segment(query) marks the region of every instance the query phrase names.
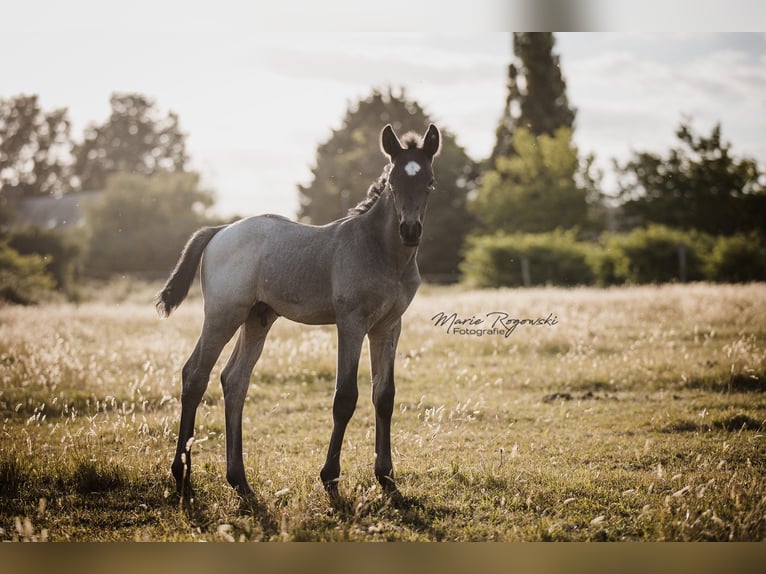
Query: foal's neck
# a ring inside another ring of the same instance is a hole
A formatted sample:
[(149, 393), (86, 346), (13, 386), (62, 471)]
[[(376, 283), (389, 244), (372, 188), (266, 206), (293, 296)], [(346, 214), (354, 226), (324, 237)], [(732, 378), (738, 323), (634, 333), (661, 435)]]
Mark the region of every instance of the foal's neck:
[(381, 194), (379, 198), (368, 213), (369, 224), (373, 226), (380, 240), (383, 259), (400, 271), (415, 263), (417, 247), (405, 246), (400, 239), (399, 224), (393, 197), (388, 186)]

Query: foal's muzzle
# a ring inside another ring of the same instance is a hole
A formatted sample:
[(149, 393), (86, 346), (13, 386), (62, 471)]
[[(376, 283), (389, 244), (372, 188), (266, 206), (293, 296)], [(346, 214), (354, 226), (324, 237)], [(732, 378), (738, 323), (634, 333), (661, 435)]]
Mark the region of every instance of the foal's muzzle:
[(416, 220), (414, 221), (402, 221), (400, 224), (399, 231), (403, 244), (407, 246), (415, 246), (419, 245), (420, 240), (422, 233), (422, 224)]

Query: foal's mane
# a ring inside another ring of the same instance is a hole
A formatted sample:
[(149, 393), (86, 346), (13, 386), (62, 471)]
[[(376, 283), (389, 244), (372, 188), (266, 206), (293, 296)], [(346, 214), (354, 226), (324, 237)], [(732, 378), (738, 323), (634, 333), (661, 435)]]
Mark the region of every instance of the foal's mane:
[[(390, 163), (384, 167), (383, 171), (376, 181), (373, 182), (368, 189), (366, 197), (355, 206), (348, 210), (348, 215), (353, 216), (363, 214), (370, 210), (380, 197), (387, 185), (390, 172), (394, 164)], [(399, 139), (404, 149), (415, 149), (422, 146), (421, 136), (415, 132), (408, 132)]]
[(385, 189), (388, 183), (388, 177), (392, 167), (390, 163), (385, 166), (381, 175), (369, 187), (365, 198), (356, 205), (348, 210), (348, 215), (354, 216), (363, 214), (370, 210), (371, 208), (377, 201)]

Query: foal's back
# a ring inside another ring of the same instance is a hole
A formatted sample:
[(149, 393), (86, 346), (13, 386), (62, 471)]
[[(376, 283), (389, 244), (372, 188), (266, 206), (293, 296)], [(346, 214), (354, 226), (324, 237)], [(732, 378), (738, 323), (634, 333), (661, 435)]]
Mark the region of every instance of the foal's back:
[(304, 324), (331, 324), (336, 322), (339, 298), (343, 298), (348, 285), (358, 291), (375, 278), (369, 263), (375, 261), (374, 245), (368, 245), (360, 231), (361, 216), (339, 220), (324, 226), (303, 225), (277, 215), (262, 215), (241, 220), (229, 226), (216, 235), (207, 246), (202, 262), (201, 275), (206, 312), (235, 307), (250, 309), (257, 303), (267, 304), (279, 315)]
[(207, 315), (219, 308), (230, 309), (234, 306), (249, 309), (259, 302), (269, 305), (280, 315), (302, 323), (321, 324), (333, 322), (330, 285), (330, 264), (332, 257), (330, 246), (331, 231), (325, 228), (301, 225), (280, 216), (264, 215), (244, 219), (232, 224), (216, 235), (207, 246), (202, 260), (201, 277)]

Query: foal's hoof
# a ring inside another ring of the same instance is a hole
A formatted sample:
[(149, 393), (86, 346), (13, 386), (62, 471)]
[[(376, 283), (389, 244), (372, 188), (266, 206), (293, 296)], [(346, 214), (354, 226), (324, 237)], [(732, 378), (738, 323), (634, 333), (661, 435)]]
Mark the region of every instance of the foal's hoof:
[(176, 491), (175, 493), (178, 498), (185, 499), (189, 499), (193, 498), (193, 490), (189, 479), (186, 477), (180, 480), (176, 480)]
[(386, 495), (393, 499), (400, 499), (402, 496), (398, 488), (393, 480), (388, 479), (381, 482), (382, 489)]
[(322, 483), (330, 498), (336, 501), (340, 496), (338, 487), (339, 479), (335, 479), (330, 481)]
[(176, 497), (187, 500), (193, 498), (194, 493), (192, 489), (189, 485), (181, 487), (177, 485), (176, 490)]
[(256, 493), (247, 485), (242, 486), (236, 486), (234, 487), (238, 497), (244, 500), (251, 500), (256, 498)]

